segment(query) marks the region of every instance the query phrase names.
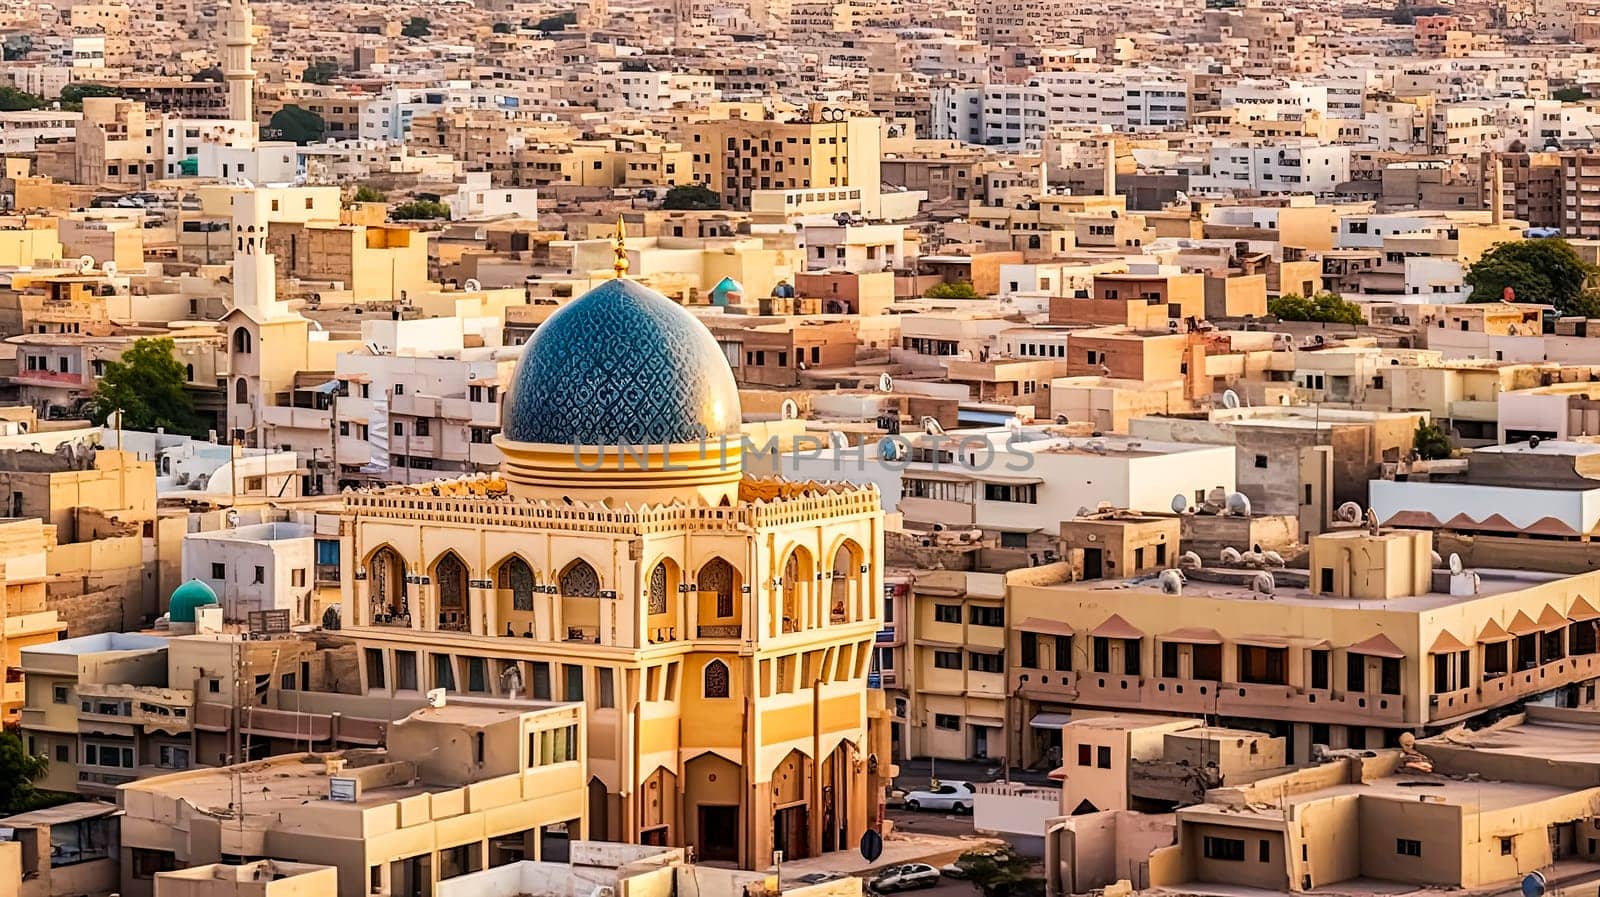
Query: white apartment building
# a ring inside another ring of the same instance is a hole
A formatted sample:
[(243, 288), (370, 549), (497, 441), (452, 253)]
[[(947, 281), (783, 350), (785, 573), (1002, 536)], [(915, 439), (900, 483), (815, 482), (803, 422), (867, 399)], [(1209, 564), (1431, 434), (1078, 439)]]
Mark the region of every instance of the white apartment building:
[(0, 112), (0, 155), (33, 152), (39, 139), (69, 140), (74, 137), (76, 125), (82, 116), (82, 112), (73, 112), (41, 109)]
[(602, 109), (624, 109), (634, 112), (664, 112), (680, 104), (718, 102), (721, 96), (711, 75), (687, 72), (629, 70), (617, 64), (600, 73), (598, 81), (599, 91), (598, 105)]
[(314, 585), (314, 527), (308, 524), (276, 522), (189, 533), (183, 538), (183, 581), (199, 580), (207, 584), (218, 597), (226, 622), (246, 622), (253, 611), (288, 610), (292, 625), (313, 622), (311, 596)]
[(884, 458), (882, 444), (816, 452), (795, 452), (783, 457), (784, 475), (876, 484), (886, 511), (903, 513), (907, 523), (981, 529), (991, 533), (1022, 535), (1037, 531), (1052, 532), (1081, 508), (1095, 509), (1100, 503), (1142, 511), (1170, 511), (1173, 495), (1200, 496), (1217, 487), (1233, 492), (1236, 480), (1234, 446), (1171, 443), (1113, 435), (1092, 439), (1068, 439), (1051, 434), (1046, 427), (1023, 426), (1019, 432), (1007, 427), (961, 430), (935, 436), (921, 433), (904, 435), (897, 451), (910, 453), (903, 459)]
[(852, 273), (872, 273), (909, 267), (915, 244), (906, 242), (905, 226), (896, 224), (854, 224), (848, 225), (807, 223), (799, 232), (798, 243), (806, 258), (806, 269), (813, 271), (842, 271)]
[(1298, 143), (1283, 142), (1264, 145), (1218, 144), (1211, 147), (1209, 174), (1191, 178), (1191, 189), (1215, 195), (1227, 195), (1235, 193), (1326, 193), (1350, 178), (1350, 147), (1341, 145), (1323, 146), (1309, 139)]
[(1267, 79), (1247, 79), (1223, 87), (1220, 92), (1220, 106), (1225, 109), (1238, 109), (1245, 121), (1272, 120), (1301, 120), (1313, 114), (1326, 118), (1329, 112), (1329, 90), (1326, 84), (1314, 84), (1291, 80)]
[[(238, 175), (239, 168), (254, 168), (259, 171), (261, 166), (248, 163), (245, 155), (206, 153), (202, 164), (202, 150), (208, 147), (252, 151), (257, 147), (258, 127), (256, 123), (235, 120), (189, 119), (164, 115), (156, 123), (160, 139), (161, 169), (167, 179), (185, 175), (183, 160), (193, 159), (194, 174), (207, 177), (254, 177), (249, 174)], [(227, 162), (235, 173), (225, 175), (221, 173), (221, 166)], [(280, 144), (279, 157), (283, 148), (291, 144)], [(205, 165), (211, 166), (212, 170), (205, 170)]]
[(1189, 122), (1188, 84), (1180, 77), (1157, 69), (1133, 70), (1089, 67), (1075, 70), (1042, 72), (1030, 79), (1029, 84), (1045, 90), (1046, 120), (1050, 126), (1071, 126), (1108, 127), (1115, 131), (1182, 128)]
[[(335, 377), (347, 386), (333, 409), (333, 424), (337, 430), (337, 458), (341, 482), (422, 482), (441, 476), (496, 469), (502, 458), (491, 438), (499, 432), (501, 388), (511, 376), (521, 348), (497, 346), (499, 320), (463, 321), (458, 318), (365, 322), (363, 328), (364, 351), (337, 355)], [(467, 327), (483, 338), (484, 348), (463, 348)]]
[(442, 196), (442, 201), (449, 207), (451, 220), (478, 220), (513, 216), (537, 221), (537, 205), (538, 191), (533, 188), (494, 187), (489, 172), (468, 172), (464, 183), (457, 185), (455, 194)]

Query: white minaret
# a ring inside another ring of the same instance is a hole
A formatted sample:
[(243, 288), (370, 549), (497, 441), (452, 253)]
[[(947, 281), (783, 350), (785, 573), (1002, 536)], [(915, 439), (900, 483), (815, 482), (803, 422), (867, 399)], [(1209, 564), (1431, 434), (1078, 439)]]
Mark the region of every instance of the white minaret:
[(267, 320), (288, 315), (288, 307), (276, 295), (275, 259), (267, 250), (267, 236), (271, 217), (270, 204), (274, 195), (283, 195), (270, 188), (251, 187), (234, 193), (232, 197), (232, 224), (235, 249), (232, 263), (234, 307), (250, 312), (257, 320)]
[(252, 67), (252, 48), (256, 42), (253, 36), (253, 16), (246, 0), (227, 0), (223, 10), (221, 25), (222, 31), (221, 61), (228, 90), (229, 119), (253, 123), (254, 117), (253, 97), (255, 73)]

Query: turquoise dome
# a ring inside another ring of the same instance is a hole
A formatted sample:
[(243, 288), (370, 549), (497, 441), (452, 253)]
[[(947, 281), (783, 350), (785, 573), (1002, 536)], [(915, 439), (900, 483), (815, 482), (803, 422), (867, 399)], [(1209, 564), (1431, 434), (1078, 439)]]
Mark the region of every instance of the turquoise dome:
[(730, 293), (744, 294), (744, 288), (739, 282), (725, 275), (713, 288), (710, 293), (710, 300), (713, 305), (724, 306), (728, 304), (728, 297)]
[(535, 330), (515, 371), (502, 411), (502, 436), (516, 442), (590, 446), (653, 445), (695, 442), (739, 433), (740, 409), (736, 383), (726, 358), (711, 332), (682, 306), (630, 279), (609, 280), (559, 309)]
[(208, 585), (196, 578), (184, 583), (174, 590), (169, 599), (169, 621), (176, 623), (193, 623), (196, 619), (196, 609), (204, 606), (219, 604), (215, 591)]

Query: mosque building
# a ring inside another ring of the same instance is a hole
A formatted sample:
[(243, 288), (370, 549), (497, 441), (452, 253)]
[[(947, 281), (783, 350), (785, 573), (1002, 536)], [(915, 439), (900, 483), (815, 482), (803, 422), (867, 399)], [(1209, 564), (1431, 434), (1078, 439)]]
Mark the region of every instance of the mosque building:
[(732, 373), (712, 335), (688, 310), (622, 275), (627, 265), (619, 244), (618, 276), (562, 307), (534, 332), (514, 376), (496, 443), (506, 457), (499, 475), (347, 494), (341, 513), (342, 627), (361, 647), (364, 686), (371, 695), (404, 694), (440, 688), (456, 693), (582, 702), (586, 708), (589, 790), (585, 837), (694, 848), (698, 860), (767, 869), (776, 849), (788, 860), (853, 848), (876, 819), (888, 758), (874, 753), (866, 680), (882, 615), (882, 509), (875, 487), (751, 478), (742, 473), (740, 401)]

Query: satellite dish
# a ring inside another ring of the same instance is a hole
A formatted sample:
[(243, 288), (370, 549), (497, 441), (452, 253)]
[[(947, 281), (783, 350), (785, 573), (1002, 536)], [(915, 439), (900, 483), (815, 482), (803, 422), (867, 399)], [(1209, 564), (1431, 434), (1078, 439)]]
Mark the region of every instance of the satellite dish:
[(1464, 569), (1462, 561), (1458, 553), (1451, 553), (1448, 559), (1449, 569), (1452, 575), (1458, 575), (1462, 573)]
[(1222, 398), (1222, 402), (1225, 408), (1232, 409), (1236, 409), (1240, 407), (1240, 398), (1236, 391), (1229, 389), (1224, 391)]
[(792, 399), (785, 399), (781, 406), (780, 415), (783, 420), (793, 420), (798, 418), (799, 414), (799, 409), (797, 403)]
[(463, 289), (468, 292), (476, 292), (482, 289), (480, 281), (476, 279), (467, 279), (463, 285)]
[(941, 424), (933, 416), (923, 416), (921, 422), (924, 432), (929, 435), (944, 435), (945, 431)]
[(891, 436), (885, 436), (878, 444), (878, 452), (881, 459), (889, 461), (896, 461), (901, 460), (904, 454), (904, 449), (901, 441)]
[(1178, 493), (1173, 496), (1170, 505), (1172, 511), (1176, 514), (1181, 514), (1188, 510), (1189, 504), (1187, 496), (1182, 493)]
[(1528, 447), (1531, 449), (1537, 449), (1541, 442), (1541, 438), (1535, 434), (1528, 437)]
[(80, 274), (88, 274), (94, 270), (96, 263), (95, 259), (90, 255), (85, 254), (78, 259)]
[(1247, 496), (1238, 492), (1227, 493), (1226, 500), (1227, 511), (1230, 515), (1247, 517), (1251, 515), (1251, 503)]
[(442, 707), (446, 705), (446, 690), (442, 688), (435, 688), (426, 692), (426, 701), (429, 707)]
[(1533, 871), (1523, 878), (1520, 885), (1520, 890), (1524, 897), (1542, 897), (1546, 893), (1547, 885), (1545, 877), (1538, 871)]
[(117, 267), (115, 261), (107, 261), (100, 267), (106, 277), (114, 277), (117, 272)]
[(879, 392), (891, 392), (893, 389), (893, 378), (886, 372), (880, 374), (877, 386)]

